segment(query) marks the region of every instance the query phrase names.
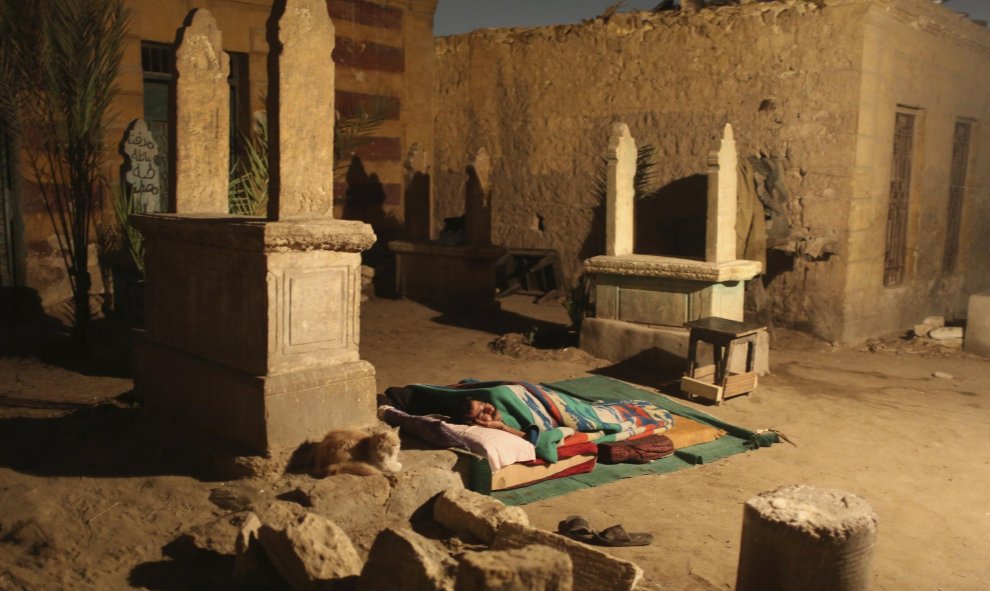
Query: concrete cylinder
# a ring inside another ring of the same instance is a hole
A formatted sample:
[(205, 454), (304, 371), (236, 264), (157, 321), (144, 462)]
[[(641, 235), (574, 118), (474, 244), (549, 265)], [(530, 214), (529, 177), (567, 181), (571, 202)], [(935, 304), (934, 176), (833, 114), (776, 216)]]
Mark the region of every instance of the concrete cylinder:
[(869, 588), (871, 563), (877, 525), (877, 516), (865, 499), (843, 491), (792, 485), (752, 497), (745, 505), (741, 545), (736, 587), (736, 591), (773, 591), (780, 590), (823, 591), (864, 591)]

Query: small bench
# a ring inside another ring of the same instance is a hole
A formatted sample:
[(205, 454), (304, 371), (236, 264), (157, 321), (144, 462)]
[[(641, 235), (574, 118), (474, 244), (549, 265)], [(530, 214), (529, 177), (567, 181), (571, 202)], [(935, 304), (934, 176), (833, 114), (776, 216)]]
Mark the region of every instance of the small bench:
[[(709, 317), (684, 323), (689, 330), (688, 367), (681, 381), (681, 389), (691, 397), (700, 397), (718, 404), (725, 399), (751, 392), (757, 385), (757, 374), (754, 369), (755, 353), (758, 334), (767, 330), (765, 326), (755, 323), (740, 322), (717, 317)], [(729, 360), (734, 347), (744, 344), (747, 346), (745, 371), (741, 373), (734, 373), (729, 370)], [(697, 358), (698, 342), (703, 341), (712, 345), (714, 364), (699, 366)]]

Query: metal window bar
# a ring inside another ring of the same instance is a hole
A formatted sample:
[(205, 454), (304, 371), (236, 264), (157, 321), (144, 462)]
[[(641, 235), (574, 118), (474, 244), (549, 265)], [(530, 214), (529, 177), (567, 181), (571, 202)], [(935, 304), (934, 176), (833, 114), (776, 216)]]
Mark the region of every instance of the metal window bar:
[(886, 244), (884, 266), (884, 287), (900, 285), (903, 281), (905, 273), (907, 228), (915, 122), (916, 118), (914, 114), (900, 112), (896, 113), (890, 186), (890, 194), (886, 235)]
[(142, 42), (141, 52), (142, 56), (142, 69), (145, 77), (153, 79), (167, 79), (171, 78), (173, 67), (173, 53), (171, 45), (147, 42)]
[(9, 287), (14, 285), (13, 239), (12, 231), (11, 204), (13, 181), (10, 142), (7, 134), (0, 130), (0, 287)]
[(958, 257), (960, 242), (960, 233), (964, 201), (966, 190), (970, 145), (972, 134), (972, 124), (968, 122), (958, 121), (955, 127), (952, 152), (946, 238), (942, 264), (944, 273), (952, 273), (956, 271), (958, 264)]

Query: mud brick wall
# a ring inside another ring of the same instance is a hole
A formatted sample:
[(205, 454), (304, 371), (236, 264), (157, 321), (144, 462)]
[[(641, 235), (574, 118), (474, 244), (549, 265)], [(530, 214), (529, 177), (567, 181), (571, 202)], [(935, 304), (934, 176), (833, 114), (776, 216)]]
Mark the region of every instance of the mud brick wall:
[[(470, 153), (484, 145), (492, 155), (493, 233), (496, 244), (510, 247), (558, 249), (570, 280), (577, 278), (583, 258), (603, 253), (604, 222), (595, 192), (595, 175), (605, 151), (611, 122), (627, 122), (637, 142), (657, 147), (654, 185), (679, 198), (661, 203), (640, 202), (637, 214), (637, 248), (678, 209), (694, 209), (705, 194), (697, 189), (712, 141), (726, 121), (734, 125), (741, 157), (758, 156), (779, 166), (786, 197), (772, 223), (784, 236), (782, 247), (815, 256), (792, 256), (771, 252), (765, 277), (776, 322), (837, 341), (858, 338), (852, 307), (844, 305), (851, 261), (883, 259), (883, 245), (867, 255), (850, 242), (860, 214), (852, 199), (863, 190), (861, 167), (875, 158), (875, 185), (867, 189), (873, 201), (884, 202), (889, 169), (875, 154), (862, 154), (861, 104), (871, 92), (864, 85), (864, 63), (870, 14), (888, 12), (893, 5), (903, 5), (927, 18), (944, 17), (946, 32), (963, 29), (978, 37), (982, 29), (945, 9), (919, 0), (856, 0), (826, 3), (791, 0), (748, 4), (695, 11), (626, 14), (572, 26), (481, 31), (437, 40), (436, 159), (435, 181), (438, 219), (463, 213), (464, 166)], [(911, 69), (888, 74), (914, 88), (925, 84)], [(871, 332), (897, 330), (898, 323), (888, 317), (870, 326)], [(930, 36), (890, 40), (899, 43), (932, 43)], [(944, 60), (956, 59), (946, 47), (929, 51)], [(890, 111), (891, 127), (895, 102), (876, 107)], [(869, 280), (883, 284), (875, 272)]]

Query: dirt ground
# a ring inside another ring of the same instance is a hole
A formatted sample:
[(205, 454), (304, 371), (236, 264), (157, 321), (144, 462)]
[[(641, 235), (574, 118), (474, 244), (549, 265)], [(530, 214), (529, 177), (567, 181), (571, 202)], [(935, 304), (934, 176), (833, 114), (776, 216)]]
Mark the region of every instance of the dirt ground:
[[(775, 428), (793, 441), (671, 474), (633, 478), (524, 506), (533, 524), (551, 530), (568, 515), (583, 514), (598, 529), (620, 522), (630, 531), (652, 532), (657, 538), (651, 546), (609, 550), (644, 567), (644, 589), (701, 590), (734, 588), (744, 502), (755, 494), (793, 483), (840, 489), (865, 497), (880, 517), (873, 569), (874, 590), (978, 590), (990, 586), (990, 362), (956, 349), (890, 339), (850, 348), (833, 347), (798, 334), (778, 331), (769, 375), (754, 393), (705, 410), (727, 421), (753, 429)], [(234, 496), (272, 496), (287, 485), (277, 480), (217, 481), (207, 476), (197, 458), (184, 456), (143, 425), (125, 366), (106, 348), (90, 355), (90, 361), (78, 361), (74, 351), (22, 327), (3, 334), (0, 362), (0, 589), (144, 589), (173, 590), (222, 588), (231, 561), (204, 558), (182, 543), (182, 534), (226, 514), (209, 496), (218, 489)], [(505, 300), (502, 312), (479, 319), (447, 315), (408, 301), (372, 299), (362, 306), (362, 357), (376, 365), (379, 389), (414, 382), (449, 383), (465, 377), (551, 381), (600, 372), (651, 388), (675, 378), (608, 364), (573, 349), (534, 350), (514, 342), (493, 353), (488, 344), (504, 333), (519, 332), (539, 341), (567, 321), (565, 311), (555, 303), (536, 304), (522, 295)], [(114, 327), (96, 325), (97, 336), (115, 335)]]

